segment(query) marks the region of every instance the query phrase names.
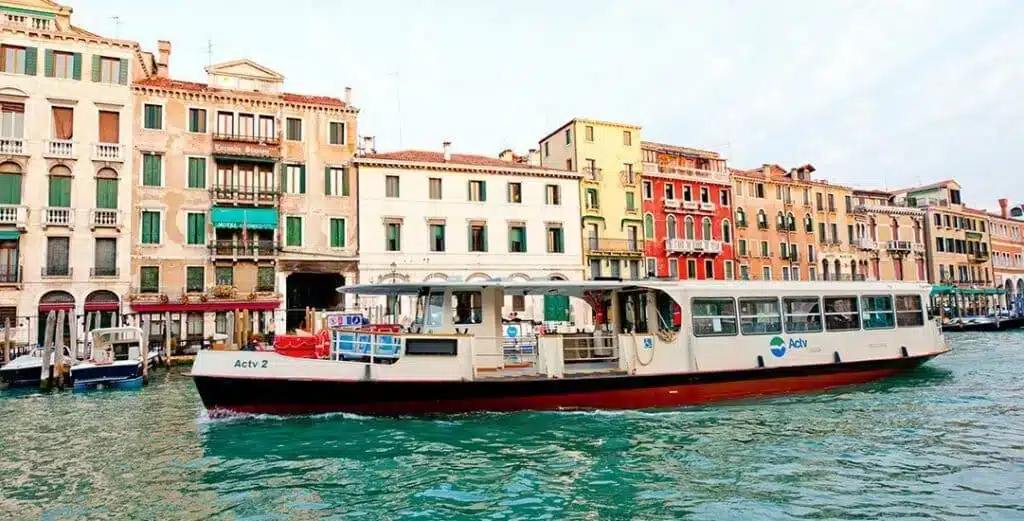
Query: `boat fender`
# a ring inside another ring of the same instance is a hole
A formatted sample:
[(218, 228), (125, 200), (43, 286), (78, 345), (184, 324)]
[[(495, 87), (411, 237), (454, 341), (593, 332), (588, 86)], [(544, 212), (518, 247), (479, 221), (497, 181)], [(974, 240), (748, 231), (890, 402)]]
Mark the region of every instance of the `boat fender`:
[(835, 351), (834, 354), (834, 362), (837, 363), (841, 363), (841, 359), (840, 355), (838, 351)]
[(764, 368), (765, 366), (763, 356), (759, 355), (757, 357), (757, 368)]
[(367, 381), (371, 380), (371, 369), (370, 364), (366, 364), (365, 366), (364, 364), (364, 374), (363, 378)]
[(904, 359), (905, 358), (909, 357), (908, 351), (906, 346), (901, 346), (901, 355)]

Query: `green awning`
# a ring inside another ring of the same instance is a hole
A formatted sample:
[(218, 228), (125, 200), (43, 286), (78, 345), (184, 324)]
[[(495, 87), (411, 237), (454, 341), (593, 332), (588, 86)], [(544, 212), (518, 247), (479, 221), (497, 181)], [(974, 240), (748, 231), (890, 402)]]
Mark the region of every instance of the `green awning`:
[(952, 286), (944, 285), (934, 285), (932, 291), (930, 292), (934, 295), (948, 294), (953, 292), (954, 288)]
[(272, 164), (276, 163), (276, 160), (272, 158), (266, 158), (243, 156), (221, 155), (213, 155), (215, 161), (219, 160), (234, 161), (256, 163), (261, 163)]
[(16, 230), (5, 230), (0, 232), (0, 240), (18, 240), (20, 237), (20, 232)]
[(215, 228), (228, 229), (240, 229), (244, 227), (248, 229), (262, 229), (269, 230), (276, 229), (278, 224), (278, 210), (271, 208), (238, 208), (212, 207), (211, 222)]

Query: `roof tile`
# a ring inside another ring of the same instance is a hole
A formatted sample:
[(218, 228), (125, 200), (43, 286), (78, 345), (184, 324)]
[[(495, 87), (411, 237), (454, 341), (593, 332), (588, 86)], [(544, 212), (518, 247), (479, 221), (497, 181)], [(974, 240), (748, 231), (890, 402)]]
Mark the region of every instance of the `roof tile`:
[(503, 160), (498, 158), (488, 156), (465, 154), (452, 154), (450, 160), (445, 161), (443, 152), (417, 150), (404, 150), (399, 151), (371, 154), (364, 156), (368, 159), (372, 159), (447, 164), (492, 167), (498, 168), (552, 170), (560, 171), (561, 169), (549, 167), (545, 167)]
[[(158, 77), (155, 77), (135, 82), (135, 85), (181, 90), (196, 92), (236, 92), (231, 90), (216, 88), (204, 83), (195, 82)], [(317, 105), (344, 107), (348, 106), (341, 99), (327, 96), (308, 95), (304, 95), (292, 93), (282, 93), (280, 97), (287, 102), (312, 104)], [(255, 93), (266, 95), (265, 93)]]

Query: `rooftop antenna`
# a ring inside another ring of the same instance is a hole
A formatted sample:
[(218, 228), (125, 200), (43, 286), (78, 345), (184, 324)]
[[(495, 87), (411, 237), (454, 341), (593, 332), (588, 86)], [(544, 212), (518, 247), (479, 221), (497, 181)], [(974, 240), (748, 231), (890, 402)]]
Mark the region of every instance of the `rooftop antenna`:
[(208, 39), (206, 47), (206, 49), (208, 57), (208, 66), (212, 65), (213, 50), (214, 46), (212, 42), (212, 39)]
[(398, 114), (398, 128), (399, 148), (403, 147), (403, 127), (400, 91), (400, 79), (398, 71), (391, 73), (395, 78), (397, 112)]
[(120, 38), (120, 26), (123, 24), (119, 16), (113, 16), (110, 18), (115, 27), (114, 34), (114, 38)]

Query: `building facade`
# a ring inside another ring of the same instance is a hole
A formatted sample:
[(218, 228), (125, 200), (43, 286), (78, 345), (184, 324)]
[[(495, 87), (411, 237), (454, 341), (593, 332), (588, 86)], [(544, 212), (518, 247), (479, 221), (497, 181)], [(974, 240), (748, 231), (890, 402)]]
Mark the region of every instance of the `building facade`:
[(149, 337), (193, 344), (233, 331), (235, 314), (247, 311), (252, 331), (285, 331), (301, 326), (306, 308), (335, 309), (344, 305), (335, 288), (356, 279), (358, 185), (346, 166), (355, 153), (357, 110), (352, 107), (348, 88), (345, 99), (284, 93), (282, 75), (246, 59), (209, 66), (207, 84), (174, 80), (169, 77), (170, 42), (159, 42), (158, 54), (146, 56), (153, 76), (134, 83), (135, 168), (131, 185), (135, 201), (132, 222), (131, 309), (148, 328)]
[(893, 205), (889, 192), (866, 190), (853, 190), (854, 204), (852, 215), (854, 223), (854, 235), (853, 244), (859, 254), (857, 274), (867, 280), (927, 281), (924, 223), (925, 213), (922, 209)]
[(990, 234), (993, 277), (994, 285), (998, 288), (1003, 288), (1005, 292), (1003, 305), (1010, 309), (1024, 297), (1024, 216), (1019, 205), (1011, 211), (1007, 198), (998, 200), (1000, 209), (998, 213), (991, 213), (988, 218)]
[[(366, 155), (353, 160), (361, 190), (359, 217), (360, 283), (443, 280), (536, 279), (582, 280), (584, 274), (580, 227), (579, 173), (476, 155), (453, 154), (446, 142), (443, 151), (404, 151)], [(522, 319), (564, 322), (589, 323), (589, 309), (571, 309), (565, 297), (507, 297), (502, 314), (507, 318), (514, 313)], [(370, 314), (371, 320), (397, 320), (405, 324), (416, 316), (412, 301), (405, 298), (394, 301), (361, 297), (359, 306)], [(466, 307), (479, 308), (479, 301), (466, 301)]]
[(642, 194), (644, 217), (644, 240), (646, 260), (646, 274), (674, 279), (734, 279), (736, 274), (733, 252), (732, 197), (730, 180), (725, 159), (713, 152), (647, 142), (642, 142), (643, 156)]
[(580, 191), (584, 261), (588, 278), (608, 277), (627, 279), (645, 278), (642, 206), (640, 199), (642, 160), (640, 126), (576, 118), (570, 121), (541, 139), (539, 143), (540, 166), (575, 171), (582, 173)]
[(132, 131), (132, 96), (130, 84), (140, 73), (138, 43), (102, 37), (71, 24), (72, 8), (41, 0), (0, 1), (0, 324), (10, 320), (14, 340), (30, 344), (42, 341), (46, 313), (61, 310), (68, 312), (65, 337), (74, 324), (81, 338), (87, 327), (120, 323), (129, 286), (131, 225), (127, 216), (131, 209)]

